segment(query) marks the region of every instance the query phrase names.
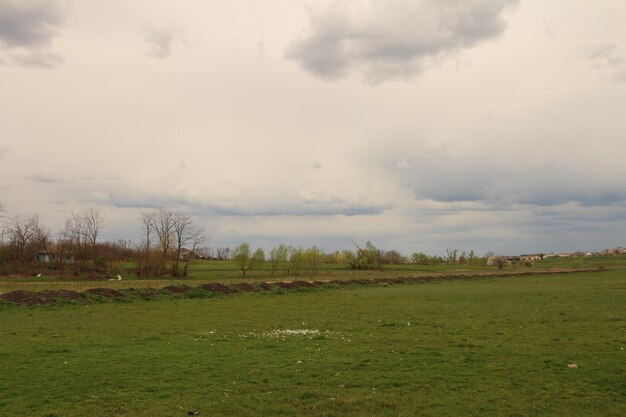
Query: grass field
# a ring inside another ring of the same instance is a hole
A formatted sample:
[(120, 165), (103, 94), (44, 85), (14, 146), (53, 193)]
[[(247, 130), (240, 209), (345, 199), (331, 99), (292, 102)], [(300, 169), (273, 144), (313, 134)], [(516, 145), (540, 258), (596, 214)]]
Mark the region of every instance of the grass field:
[(423, 284), (309, 290), (279, 294), (240, 294), (204, 299), (159, 299), (153, 301), (51, 306), (32, 309), (5, 305), (0, 306), (0, 416), (185, 416), (191, 410), (202, 416), (626, 416), (626, 274), (622, 268), (606, 272), (434, 282)]
[(36, 291), (47, 289), (68, 289), (80, 291), (90, 288), (105, 287), (111, 288), (146, 287), (162, 287), (168, 285), (179, 285), (183, 284), (194, 285), (205, 282), (255, 282), (264, 281), (313, 279), (322, 280), (364, 278), (394, 278), (400, 276), (414, 276), (452, 273), (456, 274), (463, 273), (497, 272), (496, 267), (476, 267), (443, 265), (429, 266), (405, 265), (387, 265), (384, 270), (362, 271), (353, 270), (346, 264), (323, 264), (318, 273), (314, 274), (303, 272), (297, 275), (285, 275), (281, 270), (272, 275), (268, 265), (250, 271), (244, 280), (233, 261), (196, 261), (191, 264), (189, 276), (176, 279), (170, 276), (158, 277), (137, 277), (132, 273), (130, 263), (122, 281), (102, 279), (90, 279), (86, 276), (77, 278), (68, 276), (61, 277), (52, 273), (26, 277), (6, 277), (0, 276), (0, 294), (18, 289)]
[[(205, 282), (252, 282), (278, 280), (292, 280), (311, 279), (320, 280), (370, 278), (390, 278), (429, 275), (499, 273), (496, 267), (475, 266), (441, 265), (423, 266), (411, 264), (399, 265), (386, 265), (383, 271), (354, 271), (346, 264), (322, 264), (317, 274), (312, 274), (305, 271), (298, 275), (286, 275), (279, 270), (271, 277), (271, 270), (268, 263), (249, 272), (244, 280), (233, 261), (195, 261), (190, 266), (189, 276), (185, 278), (175, 279), (170, 276), (158, 277), (138, 277), (133, 274), (133, 263), (124, 264), (123, 281), (110, 281), (105, 278), (90, 280), (86, 274), (77, 278), (69, 275), (59, 276), (58, 272), (44, 271), (41, 277), (34, 275), (27, 277), (14, 277), (0, 276), (0, 294), (18, 289), (36, 291), (48, 289), (67, 289), (81, 291), (90, 288), (106, 287), (115, 289), (134, 287), (162, 287), (168, 285), (195, 285)], [(508, 266), (501, 272), (522, 271), (533, 271), (537, 272), (565, 268), (626, 268), (626, 256), (606, 256), (604, 257), (587, 257), (571, 259), (547, 259), (533, 264), (530, 268), (524, 265)]]

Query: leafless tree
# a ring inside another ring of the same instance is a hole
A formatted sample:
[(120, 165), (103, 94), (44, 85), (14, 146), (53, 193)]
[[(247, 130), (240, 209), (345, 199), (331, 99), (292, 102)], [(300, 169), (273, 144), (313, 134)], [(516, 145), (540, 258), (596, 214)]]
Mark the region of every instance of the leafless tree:
[(5, 231), (3, 219), (4, 219), (5, 206), (1, 203), (0, 204), (0, 224), (2, 227), (1, 235), (0, 240), (0, 245), (3, 245), (4, 243), (4, 239)]
[(143, 267), (137, 269), (141, 269), (142, 273), (144, 276), (149, 274), (150, 260), (150, 256), (152, 233), (155, 229), (155, 223), (156, 211), (151, 211), (149, 212), (143, 212), (141, 215), (141, 219), (145, 236), (145, 240), (143, 244), (144, 256), (143, 263)]
[[(181, 261), (185, 261), (182, 274), (186, 275), (188, 271), (189, 259), (193, 252), (208, 239), (208, 235), (203, 228), (195, 227), (192, 218), (182, 210), (175, 211), (165, 208), (161, 208), (142, 213), (141, 218), (145, 241), (141, 245), (143, 256), (142, 267), (138, 268), (145, 275), (153, 274), (160, 276), (166, 271), (166, 267), (171, 258), (171, 272), (173, 276), (180, 276)], [(156, 233), (156, 246), (153, 250), (153, 237)], [(156, 256), (156, 261), (151, 263), (151, 256)], [(182, 252), (186, 249), (190, 250), (188, 254)]]
[(97, 243), (100, 233), (105, 226), (105, 219), (99, 208), (90, 207), (80, 212), (71, 211), (65, 222), (64, 228), (61, 234), (61, 239), (70, 250), (74, 254), (78, 261), (77, 267), (80, 269), (81, 265), (86, 261), (90, 259), (95, 261), (97, 249)]
[(69, 242), (69, 243), (76, 251), (79, 256), (82, 248), (82, 222), (79, 213), (75, 212), (71, 212), (69, 216), (65, 221), (64, 229), (61, 233), (63, 239)]
[(170, 209), (160, 208), (155, 210), (155, 228), (159, 242), (160, 248), (160, 258), (155, 272), (157, 275), (161, 275), (165, 268), (167, 259), (174, 237), (174, 214)]
[[(172, 271), (172, 276), (179, 276), (179, 265), (181, 258), (181, 252), (184, 246), (188, 244), (192, 238), (192, 230), (193, 222), (190, 216), (184, 212), (179, 210), (173, 213), (173, 227), (175, 250)], [(191, 255), (192, 251), (187, 254), (187, 261)]]
[(90, 207), (85, 209), (80, 216), (82, 224), (83, 239), (86, 243), (93, 250), (96, 245), (98, 237), (101, 231), (105, 226), (105, 219), (99, 208)]
[(39, 218), (36, 214), (23, 220), (19, 215), (9, 219), (7, 223), (7, 230), (9, 241), (9, 247), (10, 257), (13, 262), (24, 264), (34, 262), (37, 252), (41, 250), (45, 250), (50, 240), (50, 233), (48, 229), (39, 222)]
[(196, 252), (197, 248), (209, 240), (209, 235), (203, 227), (196, 227), (189, 233), (189, 240), (191, 243), (191, 250), (189, 255), (186, 260), (183, 272), (183, 276), (188, 277), (188, 268), (190, 260), (192, 255)]
[(225, 260), (230, 258), (230, 248), (228, 247), (218, 247), (216, 250), (216, 256), (218, 260)]

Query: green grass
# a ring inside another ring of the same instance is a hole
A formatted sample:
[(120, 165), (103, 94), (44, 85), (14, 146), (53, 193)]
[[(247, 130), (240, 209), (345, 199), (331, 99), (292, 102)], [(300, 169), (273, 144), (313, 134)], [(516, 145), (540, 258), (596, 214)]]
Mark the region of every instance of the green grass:
[[(319, 290), (278, 294), (243, 294), (206, 299), (162, 299), (153, 301), (43, 307), (32, 309), (0, 305), (0, 416), (185, 416), (188, 410), (198, 410), (204, 416), (626, 416), (626, 274), (619, 270), (606, 272), (386, 286)], [(289, 329), (319, 330), (302, 336), (287, 335)], [(271, 337), (278, 329), (284, 336)], [(566, 367), (576, 362), (577, 370)]]
[(626, 256), (622, 255), (620, 256), (589, 256), (570, 258), (550, 258), (544, 259), (535, 263), (535, 267), (540, 268), (569, 268), (573, 267), (578, 268), (597, 268), (601, 267), (610, 268), (622, 268), (626, 266)]
[[(244, 281), (234, 261), (228, 260), (220, 261), (195, 261), (190, 264), (189, 276), (176, 278), (170, 276), (156, 277), (137, 277), (133, 272), (133, 263), (128, 263), (123, 267), (127, 271), (122, 273), (124, 279), (120, 281), (110, 281), (103, 277), (99, 279), (90, 279), (87, 273), (75, 278), (66, 274), (61, 276), (56, 271), (42, 271), (41, 278), (34, 275), (25, 277), (21, 276), (9, 277), (0, 275), (0, 293), (16, 290), (24, 290), (39, 291), (47, 289), (68, 289), (82, 291), (89, 288), (106, 287), (114, 288), (143, 287), (160, 287), (168, 285), (198, 285), (199, 283), (215, 281), (222, 282), (239, 282)], [(297, 275), (287, 275), (282, 271), (277, 271), (272, 277), (269, 262), (260, 267), (249, 271), (245, 278), (246, 282), (253, 282), (277, 280), (322, 280), (368, 278), (389, 278), (428, 275), (495, 273), (499, 272), (496, 267), (445, 265), (420, 266), (412, 264), (396, 265), (385, 265), (383, 270), (358, 271), (352, 269), (346, 264), (322, 264), (316, 274), (306, 270)], [(558, 260), (560, 263), (539, 263), (531, 268), (520, 265), (505, 268), (502, 272), (513, 271), (533, 271), (569, 267), (568, 265), (580, 265), (571, 260)], [(617, 262), (612, 262), (611, 267), (626, 267), (626, 256), (615, 257)]]

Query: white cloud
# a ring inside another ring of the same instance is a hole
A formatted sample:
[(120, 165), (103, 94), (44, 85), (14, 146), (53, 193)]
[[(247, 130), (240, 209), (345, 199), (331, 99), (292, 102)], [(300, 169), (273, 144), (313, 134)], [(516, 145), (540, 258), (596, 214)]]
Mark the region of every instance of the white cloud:
[(608, 43), (596, 44), (587, 48), (585, 55), (589, 61), (592, 68), (597, 71), (604, 78), (614, 82), (626, 82), (626, 61), (622, 55), (618, 46), (612, 42), (608, 42)]

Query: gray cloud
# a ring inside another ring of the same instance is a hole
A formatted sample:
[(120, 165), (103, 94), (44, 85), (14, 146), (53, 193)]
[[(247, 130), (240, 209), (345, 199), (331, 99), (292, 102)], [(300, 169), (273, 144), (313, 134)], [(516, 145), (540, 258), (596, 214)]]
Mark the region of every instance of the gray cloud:
[(162, 59), (168, 57), (171, 53), (172, 44), (175, 39), (175, 30), (164, 28), (149, 28), (145, 30), (144, 40), (149, 44), (150, 48), (148, 55), (154, 58)]
[(43, 50), (45, 51), (30, 51), (14, 53), (10, 53), (8, 56), (10, 57), (13, 64), (23, 67), (34, 68), (53, 68), (63, 63), (64, 61), (63, 57), (58, 54)]
[(592, 45), (586, 50), (585, 55), (593, 69), (599, 72), (602, 77), (614, 82), (626, 82), (626, 61), (620, 53), (618, 46), (614, 43), (610, 42), (608, 43)]
[[(574, 203), (587, 207), (620, 205), (626, 203), (626, 187), (621, 180), (624, 170), (620, 162), (611, 162), (601, 154), (597, 155), (589, 148), (584, 161), (565, 154), (559, 159), (546, 155), (544, 161), (541, 155), (528, 151), (536, 160), (530, 161), (523, 152), (516, 155), (517, 161), (491, 157), (493, 150), (477, 148), (470, 151), (461, 151), (445, 146), (422, 143), (417, 147), (401, 143), (391, 147), (387, 144), (387, 150), (374, 149), (375, 154), (382, 156), (383, 171), (391, 174), (402, 187), (413, 195), (416, 200), (430, 200), (441, 203), (471, 203), (480, 210), (500, 210), (509, 207), (527, 206), (546, 207)], [(459, 210), (466, 210), (468, 205), (460, 205)]]
[(64, 1), (56, 0), (36, 0), (26, 1), (0, 0), (0, 51), (5, 50), (7, 61), (19, 66), (38, 68), (49, 68), (64, 62), (59, 55), (49, 51), (53, 39), (57, 37), (67, 12), (67, 7)]
[(27, 177), (25, 178), (33, 182), (49, 184), (56, 183), (64, 183), (68, 182), (64, 179), (55, 175), (49, 174), (34, 174)]
[(206, 202), (180, 195), (151, 194), (130, 192), (122, 192), (116, 190), (110, 192), (110, 204), (119, 208), (146, 208), (171, 207), (182, 207), (199, 214), (235, 217), (266, 216), (329, 216), (340, 215), (351, 216), (380, 214), (391, 206), (387, 205), (366, 203), (361, 204), (349, 202), (339, 199), (333, 199), (325, 201), (311, 201), (303, 199), (291, 202), (279, 202), (273, 203), (253, 202), (249, 204), (239, 201), (235, 203), (227, 201)]
[(358, 3), (350, 0), (335, 0), (326, 10), (312, 14), (310, 18), (310, 33), (289, 45), (286, 58), (296, 61), (302, 68), (316, 76), (326, 79), (337, 79), (354, 72), (362, 73), (368, 81), (375, 83), (394, 78), (408, 78), (423, 71), (431, 60), (497, 37), (503, 33), (507, 25), (501, 14), (508, 8), (517, 4), (519, 0), (370, 0)]

